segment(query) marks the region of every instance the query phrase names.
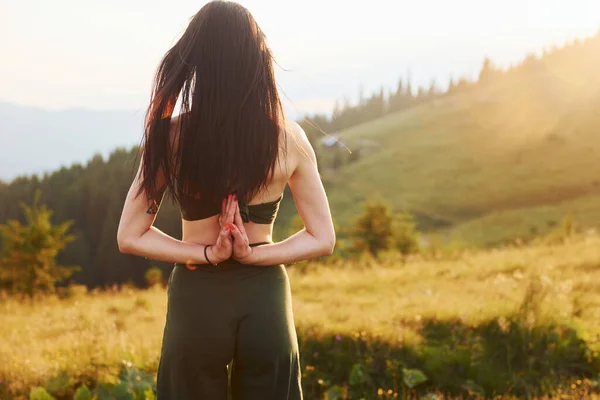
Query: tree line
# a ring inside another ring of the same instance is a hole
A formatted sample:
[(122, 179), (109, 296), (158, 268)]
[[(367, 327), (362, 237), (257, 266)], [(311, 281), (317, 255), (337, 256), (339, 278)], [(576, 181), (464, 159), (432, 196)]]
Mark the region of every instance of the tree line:
[(466, 78), (461, 78), (456, 81), (452, 77), (446, 90), (440, 89), (433, 80), (428, 87), (418, 86), (415, 90), (410, 78), (400, 78), (395, 89), (387, 93), (383, 86), (369, 97), (365, 97), (362, 87), (359, 88), (358, 104), (352, 104), (347, 98), (342, 101), (337, 100), (330, 114), (306, 114), (299, 122), (311, 140), (318, 138), (323, 132), (332, 133), (379, 118), (385, 115), (401, 111), (449, 95), (466, 92), (479, 84), (486, 84), (501, 76), (503, 71), (495, 68), (490, 59), (486, 58), (483, 64), (477, 81), (471, 81)]
[[(35, 201), (53, 211), (51, 215), (46, 215), (48, 223), (57, 224), (67, 221), (71, 221), (69, 232), (72, 239), (57, 256), (57, 265), (76, 266), (82, 267), (71, 276), (74, 281), (85, 284), (91, 287), (103, 286), (130, 281), (136, 284), (143, 284), (145, 272), (152, 262), (143, 258), (121, 254), (117, 248), (116, 234), (121, 212), (127, 192), (137, 169), (136, 148), (130, 150), (116, 149), (106, 161), (100, 154), (93, 157), (86, 165), (76, 164), (68, 168), (64, 167), (40, 178), (36, 175), (17, 178), (7, 185), (0, 186), (0, 224), (12, 220), (27, 225), (27, 215), (23, 211), (23, 204), (28, 205)], [(181, 232), (177, 208), (165, 200), (156, 223), (166, 232), (177, 237)], [(5, 234), (2, 239), (2, 248), (6, 249), (7, 239)]]
[(386, 90), (383, 86), (366, 98), (362, 87), (359, 88), (358, 102), (354, 105), (347, 99), (336, 102), (330, 114), (323, 113), (311, 114), (305, 114), (299, 122), (311, 140), (315, 140), (321, 137), (323, 132), (332, 133), (379, 118), (385, 115), (408, 109), (443, 97), (468, 92), (492, 84), (498, 83), (507, 77), (541, 72), (548, 68), (547, 60), (557, 57), (570, 62), (575, 62), (585, 56), (589, 43), (592, 49), (600, 40), (600, 33), (595, 36), (582, 40), (576, 39), (562, 47), (555, 46), (544, 50), (541, 57), (531, 52), (518, 64), (505, 68), (497, 67), (488, 56), (484, 59), (477, 78), (473, 80), (466, 77), (451, 78), (445, 89), (440, 88), (434, 80), (428, 87), (419, 86), (415, 88), (412, 83), (410, 78), (400, 78), (396, 87), (392, 90)]

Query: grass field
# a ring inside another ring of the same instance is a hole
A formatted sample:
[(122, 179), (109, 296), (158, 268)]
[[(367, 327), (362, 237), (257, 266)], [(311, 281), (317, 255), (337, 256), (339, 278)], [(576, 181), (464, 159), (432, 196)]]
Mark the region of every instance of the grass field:
[[(349, 148), (360, 153), (350, 159), (344, 149), (319, 149), (320, 165), (337, 227), (345, 228), (361, 210), (361, 202), (379, 195), (396, 211), (413, 213), (428, 244), (420, 254), (406, 258), (394, 253), (336, 261), (337, 254), (325, 263), (299, 263), (288, 268), (293, 294), (293, 306), (300, 347), (305, 400), (325, 400), (416, 398), (424, 399), (465, 398), (597, 399), (600, 386), (600, 204), (600, 74), (600, 35), (585, 42), (556, 52), (506, 74), (505, 78), (463, 94), (455, 94), (336, 133)], [(62, 298), (52, 296), (32, 301), (6, 297), (0, 299), (0, 399), (27, 399), (32, 387), (43, 387), (58, 399), (70, 399), (82, 384), (99, 391), (122, 390), (121, 396), (99, 398), (153, 399), (152, 385), (158, 365), (166, 310), (166, 292), (163, 286), (144, 290), (128, 288), (90, 292), (76, 285)], [(285, 197), (276, 229), (277, 239), (286, 234), (295, 211), (289, 195)], [(335, 151), (342, 152), (342, 162), (334, 168)], [(41, 392), (30, 397), (35, 400), (49, 399)], [(565, 228), (565, 221), (575, 225), (575, 230)]]
[[(329, 337), (352, 338), (364, 335), (376, 338), (391, 348), (423, 348), (432, 341), (426, 328), (443, 324), (468, 331), (487, 322), (511, 316), (518, 310), (528, 289), (536, 287), (534, 300), (536, 324), (555, 322), (573, 327), (576, 333), (596, 356), (600, 348), (600, 237), (590, 236), (559, 245), (543, 245), (495, 250), (457, 255), (452, 259), (430, 260), (419, 258), (403, 260), (394, 254), (377, 261), (366, 259), (337, 265), (297, 264), (288, 268), (293, 293), (293, 307), (299, 336), (308, 399), (316, 398), (319, 389), (314, 389), (316, 359), (308, 351), (311, 341)], [(49, 298), (31, 303), (8, 298), (0, 303), (0, 394), (8, 398), (29, 393), (29, 387), (47, 385), (48, 379), (64, 373), (69, 377), (65, 385), (111, 381), (125, 360), (152, 374), (156, 371), (166, 308), (166, 294), (163, 288), (144, 290), (123, 290), (112, 292), (79, 293), (68, 299)], [(400, 387), (383, 387), (384, 392), (400, 393)], [(389, 398), (376, 395), (376, 389), (369, 398)], [(340, 356), (331, 352), (332, 359)]]

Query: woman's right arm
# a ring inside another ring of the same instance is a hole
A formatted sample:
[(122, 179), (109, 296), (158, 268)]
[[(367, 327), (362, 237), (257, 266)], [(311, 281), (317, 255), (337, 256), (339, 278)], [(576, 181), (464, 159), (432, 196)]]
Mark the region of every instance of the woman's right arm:
[[(291, 190), (300, 216), (304, 224), (304, 228), (286, 239), (277, 243), (252, 247), (250, 253), (245, 257), (238, 260), (244, 263), (264, 266), (291, 263), (328, 255), (332, 254), (336, 241), (336, 237), (327, 197), (318, 171), (315, 153), (302, 128), (296, 123), (292, 123), (291, 128), (297, 146), (292, 145), (295, 168), (288, 182)], [(243, 232), (239, 228), (231, 230), (234, 238), (234, 254), (236, 242), (240, 242)]]

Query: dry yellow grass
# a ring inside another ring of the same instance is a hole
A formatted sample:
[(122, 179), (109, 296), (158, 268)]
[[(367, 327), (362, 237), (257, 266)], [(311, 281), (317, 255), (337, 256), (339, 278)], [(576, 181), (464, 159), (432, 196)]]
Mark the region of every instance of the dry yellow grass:
[(65, 300), (51, 298), (32, 303), (10, 299), (0, 304), (0, 379), (9, 383), (12, 392), (21, 392), (33, 385), (39, 384), (65, 370), (71, 377), (88, 376), (110, 381), (123, 359), (130, 357), (139, 362), (157, 364), (166, 309), (166, 296), (163, 290), (140, 291), (124, 290), (117, 293), (106, 292)]
[[(551, 316), (577, 325), (585, 339), (596, 349), (600, 332), (600, 237), (593, 236), (572, 241), (563, 245), (542, 245), (464, 254), (453, 260), (437, 260), (414, 259), (403, 262), (393, 256), (378, 262), (352, 262), (336, 265), (300, 264), (288, 268), (292, 288), (295, 318), (299, 333), (314, 327), (324, 334), (350, 334), (361, 331), (377, 334), (392, 341), (416, 342), (420, 340), (418, 332), (420, 320), (457, 318), (468, 324), (508, 314), (518, 308), (532, 275), (540, 276), (549, 297), (547, 304)], [(47, 297), (44, 301), (26, 302), (8, 298), (0, 302), (0, 381), (8, 382), (12, 393), (25, 393), (33, 385), (43, 385), (46, 379), (64, 370), (74, 378), (85, 376), (109, 381), (125, 358), (156, 371), (166, 313), (166, 292), (162, 289), (124, 291), (95, 293), (64, 300)]]
[(432, 318), (439, 319), (458, 318), (470, 324), (514, 311), (520, 303), (532, 276), (541, 277), (551, 304), (549, 309), (556, 318), (573, 319), (584, 327), (591, 341), (600, 334), (600, 239), (594, 236), (562, 245), (545, 245), (478, 252), (462, 256), (454, 260), (432, 261), (417, 259), (402, 263), (392, 260), (367, 267), (350, 264), (328, 267), (303, 268), (303, 274), (291, 269), (290, 276), (292, 281), (296, 319), (302, 325), (316, 325), (329, 332), (336, 333), (363, 330), (379, 334), (393, 340), (408, 340), (420, 320)]

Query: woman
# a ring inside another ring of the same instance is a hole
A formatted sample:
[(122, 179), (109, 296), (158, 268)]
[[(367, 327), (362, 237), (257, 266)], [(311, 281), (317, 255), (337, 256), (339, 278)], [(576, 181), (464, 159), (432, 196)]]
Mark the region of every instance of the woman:
[[(284, 264), (332, 254), (335, 236), (326, 194), (319, 176), (314, 152), (304, 132), (297, 124), (285, 121), (274, 78), (273, 59), (264, 35), (247, 9), (233, 2), (215, 1), (207, 4), (194, 16), (181, 38), (165, 55), (158, 68), (146, 120), (140, 167), (126, 198), (118, 231), (118, 244), (122, 252), (174, 263), (168, 285), (168, 308), (157, 378), (158, 400), (207, 399), (227, 399), (228, 381), (227, 365), (233, 360), (231, 375), (231, 394), (234, 400), (253, 399), (302, 399), (300, 362), (292, 309), (289, 281)], [(281, 242), (272, 243), (273, 224), (285, 185), (289, 185), (305, 228)], [(178, 241), (152, 226), (166, 190), (181, 208), (183, 239)], [(171, 117), (178, 98), (181, 102), (181, 111), (177, 117)]]

